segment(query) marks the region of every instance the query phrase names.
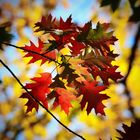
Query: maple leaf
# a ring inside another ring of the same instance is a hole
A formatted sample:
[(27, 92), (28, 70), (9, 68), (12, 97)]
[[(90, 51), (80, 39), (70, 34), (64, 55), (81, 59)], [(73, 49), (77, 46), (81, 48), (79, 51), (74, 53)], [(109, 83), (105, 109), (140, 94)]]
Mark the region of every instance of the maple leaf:
[(72, 23), (72, 19), (71, 15), (68, 17), (66, 21), (64, 21), (60, 16), (60, 20), (58, 21), (57, 22), (55, 17), (53, 20), (51, 13), (47, 18), (43, 16), (42, 17), (41, 22), (39, 22), (35, 23), (35, 27), (37, 27), (39, 28), (35, 30), (35, 32), (44, 31), (44, 33), (51, 33), (60, 34), (58, 35), (66, 34), (72, 31), (76, 27), (74, 23)]
[[(51, 33), (51, 36), (56, 40), (53, 40), (53, 44), (54, 42), (53, 46), (50, 46), (49, 49), (53, 48), (58, 50), (58, 51), (64, 48), (66, 44), (70, 43), (71, 42), (71, 38), (76, 36), (77, 34), (76, 33), (72, 33), (61, 35), (60, 36), (53, 33)], [(50, 42), (52, 42), (51, 40)]]
[(118, 66), (112, 66), (111, 62), (114, 60), (117, 55), (118, 54), (114, 54), (111, 52), (112, 53), (108, 56), (96, 55), (96, 53), (92, 51), (86, 55), (84, 55), (86, 56), (82, 59), (85, 60), (85, 67), (86, 65), (88, 70), (92, 75), (93, 77), (96, 81), (96, 77), (99, 76), (100, 76), (105, 85), (109, 85), (108, 79), (110, 78), (111, 79), (116, 82), (117, 82), (117, 80), (122, 78), (123, 76), (119, 73), (121, 72), (116, 72), (116, 68), (117, 70)]
[(64, 111), (67, 115), (69, 112), (69, 108), (72, 107), (71, 102), (71, 101), (76, 99), (75, 95), (71, 93), (71, 92), (64, 88), (61, 88), (57, 87), (52, 91), (54, 92), (50, 93), (49, 97), (50, 99), (55, 98), (53, 105), (53, 108), (55, 108), (59, 105), (60, 105), (62, 110), (64, 110)]
[(82, 110), (85, 106), (87, 102), (88, 103), (87, 106), (86, 110), (88, 115), (94, 107), (96, 113), (100, 113), (104, 115), (104, 110), (103, 110), (105, 106), (102, 103), (102, 102), (104, 99), (108, 99), (109, 98), (106, 94), (102, 94), (98, 93), (106, 89), (106, 86), (100, 86), (96, 85), (99, 83), (96, 81), (89, 82), (87, 81), (84, 83), (85, 85), (79, 88), (79, 95), (83, 95), (83, 97), (80, 104), (81, 104), (81, 108)]
[(105, 56), (106, 54), (110, 53), (110, 46), (108, 45), (114, 45), (115, 41), (119, 40), (115, 37), (113, 36), (111, 36), (107, 38), (103, 38), (98, 40), (93, 40), (89, 43), (94, 49), (94, 47), (100, 49), (100, 52), (103, 53), (101, 54)]
[(73, 30), (70, 30), (75, 28), (75, 24), (73, 22), (72, 24), (72, 19), (71, 14), (67, 19), (65, 22), (60, 16), (59, 24), (57, 28), (64, 31), (64, 32), (71, 31)]
[(38, 111), (39, 106), (37, 102), (27, 93), (25, 92), (26, 93), (21, 93), (23, 94), (19, 97), (22, 98), (28, 99), (27, 103), (24, 105), (28, 107), (27, 108), (26, 113), (30, 112), (30, 110), (31, 112), (33, 108), (37, 109), (35, 110)]
[(87, 41), (90, 46), (94, 49), (94, 48), (98, 48), (102, 54), (103, 55), (107, 55), (105, 54), (110, 53), (110, 49), (109, 45), (112, 45), (110, 44), (114, 45), (114, 42), (117, 41), (117, 38), (113, 36), (113, 32), (111, 30), (110, 32), (108, 31), (109, 25), (109, 23), (105, 23), (101, 24), (98, 21), (96, 28), (97, 29), (90, 29), (90, 30), (87, 37)]
[(61, 66), (65, 67), (64, 68), (64, 69), (60, 75), (62, 79), (67, 79), (68, 83), (69, 84), (74, 81), (75, 81), (78, 76), (79, 78), (78, 74), (74, 73), (76, 71), (74, 69), (70, 67), (71, 65), (72, 64), (63, 62)]
[(121, 72), (116, 72), (116, 68), (117, 70), (118, 66), (113, 66), (109, 68), (108, 67), (102, 70), (101, 70), (95, 66), (93, 65), (92, 65), (89, 70), (93, 75), (93, 76), (95, 80), (97, 76), (100, 76), (103, 81), (105, 85), (109, 85), (109, 81), (108, 80), (109, 78), (116, 82), (118, 81), (116, 80), (123, 78), (123, 76), (119, 73)]
[(128, 126), (123, 124), (123, 128), (125, 132), (123, 132), (119, 130), (117, 130), (120, 134), (122, 137), (123, 138), (117, 138), (120, 140), (139, 140), (140, 138), (140, 133), (139, 135), (140, 129), (140, 119), (137, 118), (135, 121), (135, 123), (132, 123), (130, 127), (128, 127)]
[(67, 46), (69, 45), (67, 44), (71, 44), (72, 40), (73, 40), (77, 37), (78, 33), (75, 31), (66, 31), (64, 32), (63, 30), (59, 30), (55, 29), (53, 33), (52, 31), (50, 34), (54, 39), (55, 40), (49, 40), (50, 44), (51, 43), (53, 44), (47, 49), (50, 50), (57, 49), (58, 51), (62, 49)]
[[(34, 43), (30, 41), (31, 46), (30, 44), (30, 46), (25, 45), (25, 47), (22, 47), (27, 50), (23, 50), (27, 53), (24, 57), (31, 57), (33, 58), (29, 61), (29, 65), (31, 63), (33, 63), (39, 60), (42, 60), (41, 65), (45, 63), (47, 61), (49, 61), (50, 63), (51, 60), (56, 58), (55, 52), (53, 51), (49, 52), (45, 54), (44, 53), (45, 53), (44, 50), (44, 46), (43, 42), (39, 39), (38, 40), (38, 47), (36, 47)], [(43, 54), (45, 55), (43, 57), (42, 53)], [(32, 52), (31, 52), (29, 51), (34, 51)], [(37, 52), (35, 53), (34, 53), (33, 52)], [(36, 53), (38, 53), (37, 55)]]
[(64, 82), (61, 80), (60, 79), (62, 78), (61, 74), (57, 74), (55, 77), (55, 78), (52, 79), (55, 81), (51, 84), (50, 85), (51, 89), (52, 88), (58, 87), (65, 88)]
[[(37, 77), (30, 79), (36, 83), (29, 83), (25, 85), (25, 88), (28, 89), (30, 94), (39, 101), (42, 102), (43, 105), (47, 108), (48, 108), (48, 103), (46, 99), (47, 94), (51, 93), (50, 92), (50, 90), (49, 86), (52, 82), (51, 78), (51, 74), (49, 73), (43, 73), (42, 72), (41, 77)], [(31, 112), (33, 108), (37, 109), (35, 110), (38, 111), (38, 105), (30, 95), (26, 92), (22, 94), (21, 97), (22, 98), (27, 98), (28, 100), (27, 104), (26, 102), (27, 110), (27, 114), (30, 110)]]
[(96, 40), (103, 39), (104, 38), (108, 38), (112, 36), (112, 32), (107, 32), (107, 31), (109, 27), (109, 23), (104, 23), (102, 24), (98, 22), (95, 29), (90, 29), (88, 36), (87, 35), (87, 40), (93, 40), (91, 41)]
[(119, 73), (121, 72), (116, 72), (116, 69), (119, 67), (115, 65), (116, 66), (114, 66), (110, 68), (106, 68), (105, 70), (99, 72), (101, 73), (99, 74), (102, 79), (106, 85), (110, 85), (109, 84), (108, 80), (109, 78), (116, 82), (118, 81), (116, 80), (123, 78), (123, 76)]
[(94, 65), (93, 64), (102, 69), (102, 68), (106, 68), (108, 66), (112, 66), (111, 63), (111, 62), (114, 58), (100, 55), (96, 56), (96, 54), (92, 51), (86, 55), (84, 55), (86, 56), (82, 59), (85, 60), (85, 63), (90, 65)]
[(60, 105), (62, 110), (64, 110), (67, 115), (69, 112), (69, 108), (72, 107), (71, 102), (71, 101), (76, 99), (76, 98), (72, 93), (67, 90), (63, 88), (56, 88), (55, 90), (57, 94), (56, 97), (56, 98), (53, 105), (55, 109), (56, 106)]
[(71, 41), (71, 45), (68, 45), (68, 46), (72, 52), (71, 52), (73, 56), (77, 56), (76, 55), (81, 53), (82, 49), (86, 48), (85, 47), (85, 44), (82, 43), (75, 40), (71, 40), (70, 43)]
[(89, 71), (88, 73), (88, 68), (84, 66), (84, 60), (83, 60), (76, 58), (73, 59), (72, 57), (69, 61), (71, 68), (75, 70), (74, 73), (75, 71), (75, 75), (76, 73), (79, 77), (78, 76), (75, 80), (79, 82), (80, 82), (81, 85), (84, 81), (88, 80), (91, 80), (90, 76), (91, 78)]
[(44, 31), (45, 33), (49, 32), (54, 28), (56, 27), (55, 22), (55, 17), (53, 20), (51, 13), (50, 16), (49, 14), (47, 18), (43, 16), (42, 17), (41, 22), (39, 22), (35, 23), (35, 27), (37, 27), (39, 28), (35, 30), (35, 32)]
[(91, 21), (87, 23), (82, 27), (79, 27), (80, 31), (80, 33), (77, 37), (78, 40), (80, 41), (84, 41), (87, 37), (89, 32), (92, 27), (92, 22)]

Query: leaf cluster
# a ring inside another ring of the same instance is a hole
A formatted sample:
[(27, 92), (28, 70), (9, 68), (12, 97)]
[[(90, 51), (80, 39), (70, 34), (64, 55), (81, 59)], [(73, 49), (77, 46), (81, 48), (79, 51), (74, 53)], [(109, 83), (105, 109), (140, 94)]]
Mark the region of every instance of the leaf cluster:
[[(43, 34), (49, 34), (52, 39), (45, 39), (48, 41), (45, 42), (38, 38), (38, 46), (36, 46), (31, 40), (30, 45), (26, 45), (22, 48), (26, 54), (24, 57), (32, 57), (29, 64), (41, 60), (41, 65), (46, 62), (51, 63), (49, 62), (55, 63), (57, 71), (55, 76), (53, 78), (52, 73), (41, 73), (41, 77), (36, 77), (31, 79), (35, 83), (27, 83), (25, 87), (29, 90), (31, 94), (35, 97), (48, 109), (48, 101), (53, 99), (53, 109), (59, 105), (60, 105), (62, 110), (64, 110), (68, 115), (69, 111), (69, 108), (72, 107), (71, 101), (78, 101), (81, 105), (81, 109), (86, 108), (88, 115), (94, 107), (96, 113), (104, 114), (104, 107), (102, 101), (109, 98), (106, 94), (101, 94), (100, 92), (105, 90), (110, 84), (109, 78), (115, 82), (122, 78), (121, 72), (115, 72), (118, 66), (112, 65), (112, 61), (114, 61), (118, 54), (114, 54), (110, 47), (110, 46), (114, 44), (117, 40), (113, 33), (110, 29), (110, 23), (104, 23), (102, 24), (98, 22), (95, 29), (92, 28), (92, 23), (91, 21), (87, 23), (82, 27), (72, 22), (72, 18), (70, 15), (65, 22), (61, 17), (57, 20), (50, 15), (47, 18), (43, 16), (40, 22), (35, 23), (35, 32), (43, 31)], [(38, 111), (38, 105), (26, 92), (21, 95), (22, 98), (26, 98), (29, 100), (26, 104), (27, 108), (27, 112), (32, 111), (33, 107)], [(64, 49), (68, 50), (67, 54), (62, 53)], [(82, 99), (80, 98), (82, 95)]]

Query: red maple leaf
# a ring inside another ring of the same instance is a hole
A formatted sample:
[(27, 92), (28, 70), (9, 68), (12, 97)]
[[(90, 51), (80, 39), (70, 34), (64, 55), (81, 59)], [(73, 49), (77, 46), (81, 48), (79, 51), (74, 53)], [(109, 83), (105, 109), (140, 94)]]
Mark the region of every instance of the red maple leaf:
[(52, 36), (55, 40), (55, 47), (54, 48), (58, 50), (58, 51), (64, 48), (66, 44), (70, 43), (71, 42), (71, 38), (76, 36), (77, 35), (76, 32), (72, 33), (66, 34), (59, 36), (53, 33), (51, 33)]
[(57, 88), (59, 87), (55, 88), (55, 90), (54, 90), (51, 98), (55, 98), (53, 105), (53, 108), (55, 108), (59, 105), (60, 105), (62, 110), (64, 110), (64, 111), (67, 115), (69, 112), (69, 108), (72, 107), (71, 102), (71, 101), (76, 99), (75, 95), (71, 93), (71, 92), (66, 89), (62, 88)]
[(81, 42), (79, 42), (75, 40), (71, 40), (71, 45), (69, 45), (69, 49), (70, 48), (72, 52), (71, 52), (74, 57), (75, 55), (80, 54), (81, 50), (85, 48), (86, 47), (85, 44), (84, 44)]
[(85, 32), (89, 32), (89, 31), (92, 27), (92, 22), (91, 21), (87, 22), (81, 29), (83, 33), (84, 32), (85, 34)]
[(55, 22), (55, 17), (53, 20), (51, 13), (50, 16), (49, 14), (47, 18), (43, 16), (42, 17), (41, 22), (39, 22), (35, 23), (35, 27), (37, 27), (39, 28), (35, 30), (35, 32), (44, 31), (44, 32), (48, 32), (52, 30), (52, 29), (56, 27)]
[[(30, 79), (36, 83), (33, 83), (27, 84), (26, 83), (25, 88), (28, 89), (29, 93), (33, 95), (32, 96), (42, 103), (47, 109), (48, 107), (48, 103), (46, 99), (47, 94), (51, 93), (50, 92), (50, 90), (49, 86), (52, 82), (51, 78), (51, 74), (49, 73), (43, 73), (42, 72), (41, 77), (37, 77)], [(38, 105), (34, 99), (26, 92), (22, 94), (21, 97), (22, 98), (27, 98), (28, 100), (27, 104), (26, 102), (27, 110), (26, 112), (32, 111), (33, 108), (37, 109), (35, 110), (38, 111)]]
[(30, 112), (30, 110), (31, 112), (33, 108), (37, 109), (35, 110), (38, 111), (39, 106), (37, 102), (27, 93), (26, 92), (24, 93), (19, 97), (22, 98), (28, 99), (27, 103), (24, 105), (27, 106), (26, 113)]
[[(116, 72), (117, 66), (113, 66), (112, 63), (118, 55), (113, 53), (110, 48), (110, 45), (114, 45), (114, 42), (117, 40), (112, 31), (110, 31), (108, 23), (102, 24), (98, 23), (95, 29), (92, 29), (92, 23), (91, 21), (87, 23), (82, 27), (80, 27), (73, 23), (70, 15), (65, 21), (61, 18), (57, 21), (50, 15), (46, 18), (42, 16), (41, 22), (37, 22), (34, 27), (38, 27), (37, 32), (42, 31), (52, 37), (47, 41), (46, 45), (38, 38), (38, 48), (33, 42), (28, 46), (26, 45), (23, 49), (26, 53), (25, 57), (32, 57), (29, 63), (33, 63), (41, 59), (41, 64), (43, 64), (47, 61), (49, 62), (54, 61), (61, 64), (58, 68), (58, 73), (52, 82), (50, 73), (42, 74), (38, 79), (37, 77), (32, 79), (36, 83), (27, 84), (25, 86), (34, 97), (39, 101), (48, 109), (48, 104), (47, 99), (51, 99), (54, 98), (53, 106), (54, 108), (60, 105), (62, 109), (67, 115), (71, 106), (72, 108), (71, 101), (76, 99), (75, 95), (65, 88), (67, 87), (74, 88), (72, 89), (77, 90), (76, 93), (79, 92), (78, 96), (83, 96), (80, 103), (82, 110), (86, 105), (86, 110), (88, 115), (94, 107), (96, 113), (104, 114), (104, 106), (102, 102), (105, 99), (110, 98), (105, 94), (101, 94), (100, 92), (106, 89), (109, 85), (109, 78), (116, 82), (118, 79), (122, 78), (121, 72)], [(21, 97), (29, 99), (26, 104), (27, 108), (27, 112), (31, 111), (34, 107), (38, 111), (38, 105), (35, 101), (30, 95), (25, 92)], [(62, 55), (60, 50), (66, 47), (68, 47), (72, 54)], [(97, 81), (96, 82), (98, 75), (103, 85), (99, 85)], [(60, 61), (56, 60), (56, 56), (61, 57)], [(72, 59), (76, 62), (69, 63)], [(64, 84), (63, 80), (68, 82), (65, 83)]]
[(108, 80), (109, 78), (116, 82), (118, 81), (116, 80), (123, 78), (123, 76), (119, 73), (121, 72), (116, 72), (116, 68), (117, 70), (118, 66), (107, 67), (106, 69), (102, 70), (100, 70), (100, 69), (93, 65), (93, 67), (92, 65), (90, 70), (93, 75), (94, 78), (96, 79), (97, 76), (100, 76), (103, 81), (105, 85), (109, 85), (109, 81)]
[(72, 19), (71, 14), (67, 19), (65, 22), (60, 16), (60, 19), (59, 24), (57, 28), (64, 31), (64, 32), (71, 31), (73, 30), (70, 30), (75, 28), (75, 25), (72, 21)]
[(92, 21), (88, 22), (82, 27), (78, 27), (80, 31), (80, 34), (78, 34), (77, 39), (80, 41), (85, 41), (85, 40), (87, 37), (89, 32), (92, 27), (92, 22), (90, 22)]
[[(30, 41), (31, 46), (30, 44), (30, 46), (25, 45), (25, 47), (22, 47), (27, 50), (23, 50), (27, 53), (24, 57), (32, 57), (32, 59), (28, 62), (30, 63), (28, 64), (33, 63), (39, 60), (42, 60), (41, 64), (43, 64), (47, 61), (49, 61), (50, 63), (51, 60), (56, 58), (55, 51), (52, 51), (45, 54), (44, 50), (44, 46), (42, 41), (39, 39), (38, 40), (38, 47), (36, 47), (34, 43)], [(31, 52), (29, 51), (34, 51), (32, 52)], [(34, 53), (33, 52), (37, 52), (35, 53)], [(37, 55), (36, 53), (38, 53)], [(44, 53), (44, 57), (43, 55)]]
[(104, 82), (104, 84), (109, 85), (108, 79), (110, 78), (111, 79), (116, 82), (118, 81), (116, 80), (123, 78), (123, 76), (119, 73), (121, 72), (116, 72), (116, 69), (119, 67), (117, 66), (113, 66), (109, 68), (108, 68), (104, 71), (100, 71), (100, 76)]
[(83, 95), (83, 97), (81, 101), (81, 108), (82, 110), (85, 106), (87, 102), (88, 103), (87, 106), (86, 110), (88, 115), (94, 107), (96, 113), (99, 113), (104, 114), (104, 110), (103, 110), (105, 106), (102, 103), (102, 102), (104, 99), (108, 99), (109, 98), (106, 94), (102, 94), (98, 93), (106, 89), (106, 86), (100, 86), (96, 85), (99, 83), (96, 81), (90, 82), (86, 81), (84, 86), (80, 87), (79, 92), (80, 95)]
[(100, 50), (104, 56), (105, 51), (106, 53), (109, 52), (110, 52), (110, 46), (108, 45), (114, 45), (114, 44), (118, 39), (116, 37), (112, 36), (109, 37), (108, 38), (106, 37), (102, 37), (104, 38), (97, 40), (92, 40), (94, 41), (90, 42), (90, 45), (95, 46), (99, 49), (100, 49)]
[(56, 42), (56, 47), (57, 45), (56, 49), (59, 50), (60, 50), (66, 46), (66, 45), (70, 48), (71, 52), (72, 55), (75, 56), (78, 54), (80, 54), (83, 48), (84, 49), (86, 47), (85, 44), (74, 39), (75, 38), (77, 37), (77, 33), (75, 32), (67, 34), (66, 34), (62, 36), (58, 36), (54, 34), (51, 34), (55, 40)]

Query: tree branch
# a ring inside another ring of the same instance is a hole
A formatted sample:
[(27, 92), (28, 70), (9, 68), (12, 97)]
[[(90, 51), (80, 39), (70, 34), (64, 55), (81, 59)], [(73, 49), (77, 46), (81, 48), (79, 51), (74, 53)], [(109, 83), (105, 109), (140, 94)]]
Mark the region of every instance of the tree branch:
[(129, 58), (129, 64), (127, 73), (125, 77), (121, 82), (122, 83), (126, 83), (128, 77), (132, 69), (133, 63), (135, 58), (135, 54), (137, 50), (138, 46), (138, 43), (140, 35), (140, 25), (139, 23), (138, 28), (135, 38), (135, 42), (134, 45), (133, 45), (131, 50), (131, 54)]
[(122, 80), (119, 82), (125, 85), (125, 94), (127, 95), (128, 99), (128, 105), (129, 109), (134, 117), (135, 117), (133, 105), (132, 107), (131, 102), (132, 98), (129, 90), (127, 86), (127, 83), (126, 82), (130, 73), (132, 69), (135, 58), (135, 54), (137, 50), (138, 46), (138, 43), (140, 35), (140, 25), (139, 23), (137, 32), (135, 36), (135, 41), (133, 47), (132, 45), (131, 53), (129, 59), (128, 71), (127, 71), (126, 75), (123, 80)]
[(26, 88), (17, 77), (7, 65), (0, 59), (0, 62), (11, 74), (21, 86), (35, 101), (43, 108), (54, 118), (57, 122), (67, 130), (80, 138), (84, 140), (87, 140), (80, 135), (70, 129), (59, 120), (55, 117), (55, 115), (46, 108), (45, 107), (42, 103), (40, 103), (38, 99), (37, 99), (31, 94), (30, 93)]

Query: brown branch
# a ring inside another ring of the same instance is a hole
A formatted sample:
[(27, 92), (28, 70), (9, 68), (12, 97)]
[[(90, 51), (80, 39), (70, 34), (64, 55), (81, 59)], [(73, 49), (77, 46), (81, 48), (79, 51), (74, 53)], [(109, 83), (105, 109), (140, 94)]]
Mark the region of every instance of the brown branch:
[(140, 25), (139, 23), (138, 28), (135, 38), (135, 42), (133, 46), (132, 45), (131, 53), (129, 59), (129, 63), (128, 70), (125, 77), (125, 78), (120, 82), (123, 83), (125, 84), (130, 73), (132, 69), (133, 63), (135, 58), (135, 54), (137, 50), (138, 46), (138, 43), (140, 35)]
[(135, 117), (133, 105), (132, 107), (131, 102), (132, 99), (131, 94), (129, 90), (126, 82), (130, 73), (132, 69), (135, 58), (136, 54), (135, 56), (138, 47), (138, 43), (140, 35), (140, 25), (139, 23), (137, 32), (135, 36), (135, 41), (133, 47), (132, 45), (131, 53), (129, 59), (128, 71), (127, 71), (126, 75), (123, 80), (120, 81), (120, 83), (124, 84), (125, 88), (125, 94), (127, 95), (128, 99), (128, 105), (129, 109), (131, 112), (133, 116), (134, 117)]
[(17, 77), (7, 65), (0, 59), (0, 62), (11, 74), (21, 86), (35, 101), (43, 108), (54, 118), (57, 122), (67, 130), (80, 138), (84, 140), (87, 140), (80, 135), (70, 129), (65, 125), (58, 119), (57, 119), (55, 115), (50, 111), (41, 103), (40, 103), (38, 99), (37, 99), (31, 94), (30, 93), (26, 88)]

